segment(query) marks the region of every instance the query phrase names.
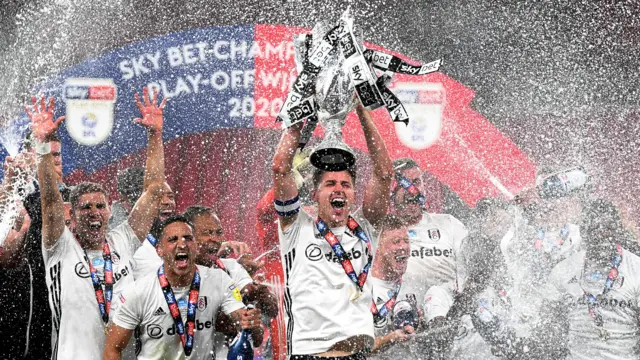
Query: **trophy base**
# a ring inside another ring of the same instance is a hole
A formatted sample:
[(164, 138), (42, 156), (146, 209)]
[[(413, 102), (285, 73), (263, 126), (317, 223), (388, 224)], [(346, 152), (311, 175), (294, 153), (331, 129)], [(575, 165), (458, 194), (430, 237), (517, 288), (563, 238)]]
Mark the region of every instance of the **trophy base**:
[(346, 170), (355, 165), (355, 154), (344, 149), (334, 148), (321, 148), (323, 149), (318, 149), (312, 152), (309, 159), (312, 165), (322, 170), (326, 171), (337, 172)]

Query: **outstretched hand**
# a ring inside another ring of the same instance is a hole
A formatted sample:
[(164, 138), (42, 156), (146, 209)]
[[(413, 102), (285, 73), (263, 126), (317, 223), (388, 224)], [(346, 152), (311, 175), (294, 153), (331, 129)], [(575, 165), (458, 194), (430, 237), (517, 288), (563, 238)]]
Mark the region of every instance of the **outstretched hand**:
[(53, 97), (50, 97), (47, 104), (43, 95), (41, 97), (39, 102), (34, 95), (32, 98), (33, 105), (33, 109), (30, 109), (27, 105), (25, 108), (27, 114), (31, 120), (31, 125), (33, 134), (40, 143), (45, 143), (57, 130), (61, 123), (65, 119), (65, 115), (60, 117), (54, 121), (53, 116), (55, 105), (55, 101)]
[(141, 113), (142, 117), (134, 119), (134, 123), (142, 125), (150, 131), (157, 132), (161, 131), (163, 126), (163, 110), (167, 101), (166, 96), (158, 106), (158, 93), (156, 89), (154, 89), (152, 98), (149, 95), (148, 87), (143, 89), (142, 102), (138, 93), (134, 94), (137, 106)]

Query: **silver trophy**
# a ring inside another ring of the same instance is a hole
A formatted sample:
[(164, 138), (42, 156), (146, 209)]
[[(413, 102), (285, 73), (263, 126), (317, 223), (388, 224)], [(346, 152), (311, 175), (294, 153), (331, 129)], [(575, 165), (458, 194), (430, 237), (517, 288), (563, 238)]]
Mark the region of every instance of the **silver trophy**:
[[(355, 165), (355, 154), (351, 148), (342, 141), (342, 127), (349, 112), (353, 110), (356, 104), (355, 89), (345, 65), (345, 60), (337, 46), (331, 54), (318, 74), (315, 85), (315, 93), (314, 97), (318, 119), (325, 131), (325, 139), (312, 151), (309, 162), (317, 168), (327, 171), (343, 171)], [(313, 46), (317, 44), (331, 27), (326, 23), (321, 22), (315, 26), (312, 32)]]

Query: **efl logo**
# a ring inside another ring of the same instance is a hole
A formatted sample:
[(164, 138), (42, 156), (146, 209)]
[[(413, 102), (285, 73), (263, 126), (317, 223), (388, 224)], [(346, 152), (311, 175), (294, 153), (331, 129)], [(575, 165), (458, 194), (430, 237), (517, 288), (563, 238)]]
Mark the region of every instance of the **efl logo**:
[(74, 140), (83, 145), (96, 145), (102, 143), (110, 135), (113, 128), (114, 119), (114, 106), (117, 95), (117, 90), (115, 85), (111, 79), (102, 79), (70, 78), (65, 82), (64, 94), (66, 105), (66, 126), (70, 135)]
[(398, 139), (406, 146), (415, 150), (423, 150), (434, 144), (441, 136), (444, 108), (446, 104), (445, 90), (441, 83), (398, 83), (393, 86), (394, 92), (403, 104), (408, 114), (409, 120), (408, 126), (403, 123), (395, 123), (395, 128)]

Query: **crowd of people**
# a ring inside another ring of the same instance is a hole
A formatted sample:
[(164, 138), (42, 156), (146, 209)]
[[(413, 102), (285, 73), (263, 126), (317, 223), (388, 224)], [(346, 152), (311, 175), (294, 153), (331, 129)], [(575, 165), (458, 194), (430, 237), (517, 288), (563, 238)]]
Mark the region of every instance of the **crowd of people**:
[[(367, 109), (356, 106), (372, 166), (364, 189), (356, 189), (357, 166), (343, 171), (326, 171), (313, 167), (300, 147), (301, 124), (285, 129), (272, 161), (273, 187), (257, 204), (256, 224), (266, 256), (259, 262), (245, 242), (226, 239), (222, 223), (213, 208), (198, 203), (177, 214), (175, 197), (166, 179), (162, 135), (166, 100), (145, 90), (134, 99), (141, 116), (133, 121), (148, 130), (145, 168), (129, 168), (118, 174), (118, 199), (112, 202), (101, 184), (84, 182), (68, 186), (63, 183), (61, 145), (57, 132), (63, 118), (54, 119), (54, 99), (37, 98), (26, 110), (32, 124), (21, 155), (6, 158), (0, 201), (21, 193), (22, 207), (0, 249), (0, 351), (2, 359), (226, 359), (229, 345), (242, 329), (251, 331), (253, 347), (269, 346), (267, 358), (303, 360), (418, 359), (637, 359), (640, 355), (640, 252), (636, 236), (613, 203), (592, 193), (583, 168), (541, 169), (536, 183), (513, 199), (489, 198), (480, 200), (462, 221), (451, 215), (426, 212), (429, 196), (423, 188), (424, 171), (412, 158), (391, 159)], [(31, 181), (23, 181), (31, 171), (38, 175)], [(282, 286), (265, 286), (265, 278)], [(364, 190), (358, 205), (356, 193)]]

